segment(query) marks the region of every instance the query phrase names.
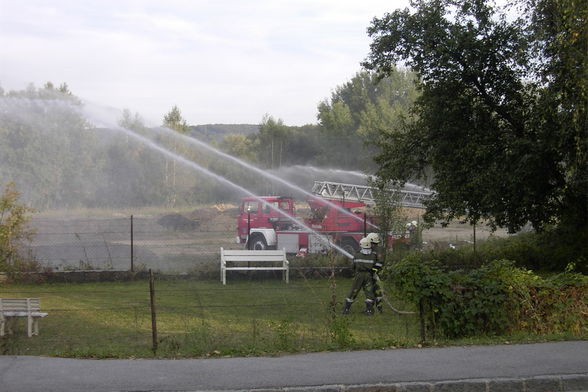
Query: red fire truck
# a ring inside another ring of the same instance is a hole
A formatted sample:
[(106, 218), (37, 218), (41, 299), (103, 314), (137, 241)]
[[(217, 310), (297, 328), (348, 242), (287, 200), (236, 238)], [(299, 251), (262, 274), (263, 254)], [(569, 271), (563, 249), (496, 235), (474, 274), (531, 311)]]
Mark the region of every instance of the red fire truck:
[[(303, 218), (296, 215), (294, 199), (290, 197), (278, 196), (246, 197), (242, 199), (239, 210), (237, 241), (244, 244), (250, 249), (260, 250), (269, 249), (285, 249), (287, 253), (318, 253), (327, 251), (331, 242), (352, 253), (359, 249), (359, 241), (367, 232), (375, 231), (372, 217), (366, 214), (366, 206), (375, 204), (374, 189), (367, 186), (318, 181), (313, 184), (312, 192), (313, 196), (307, 199), (310, 210), (310, 215)], [(431, 195), (431, 191), (423, 188), (410, 190), (406, 189), (401, 191), (400, 205), (416, 208), (424, 208), (422, 201)], [(388, 241), (389, 246), (395, 240), (406, 237), (405, 233), (395, 234), (389, 232)]]

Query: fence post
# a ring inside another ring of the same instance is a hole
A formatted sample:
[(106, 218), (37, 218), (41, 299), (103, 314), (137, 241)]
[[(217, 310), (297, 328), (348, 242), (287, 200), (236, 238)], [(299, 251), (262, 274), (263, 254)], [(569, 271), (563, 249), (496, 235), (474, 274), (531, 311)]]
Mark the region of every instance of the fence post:
[(473, 224), (473, 247), (474, 257), (477, 257), (476, 240), (476, 226), (477, 222), (476, 220)]
[(154, 277), (151, 269), (149, 269), (149, 277), (150, 299), (151, 310), (152, 328), (152, 349), (155, 355), (158, 345), (157, 333), (156, 316), (155, 300)]
[(130, 248), (131, 254), (131, 272), (134, 272), (134, 238), (133, 219), (133, 215), (131, 215), (130, 218), (130, 244), (131, 250)]
[(421, 343), (427, 342), (426, 341), (426, 319), (424, 300), (422, 297), (419, 302), (419, 309), (420, 329)]

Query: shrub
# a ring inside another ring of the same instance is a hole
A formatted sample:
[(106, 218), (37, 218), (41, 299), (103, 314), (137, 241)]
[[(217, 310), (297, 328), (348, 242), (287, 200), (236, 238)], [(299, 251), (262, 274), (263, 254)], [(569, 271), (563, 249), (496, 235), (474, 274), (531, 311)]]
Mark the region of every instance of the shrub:
[(497, 260), (469, 270), (448, 270), (440, 261), (428, 259), (421, 254), (414, 254), (405, 258), (400, 262), (386, 268), (385, 275), (400, 293), (420, 306), (422, 322), (432, 331), (451, 338), (487, 334), (499, 334), (506, 331), (523, 330), (540, 333), (571, 331), (575, 333), (586, 333), (588, 326), (588, 278), (579, 274), (567, 272), (549, 277), (543, 278), (529, 270), (516, 267), (513, 261), (505, 260)]
[(4, 193), (0, 195), (0, 271), (8, 271), (29, 270), (31, 266), (36, 266), (36, 263), (31, 263), (24, 260), (19, 256), (18, 250), (19, 244), (23, 241), (30, 239), (32, 232), (25, 227), (25, 225), (29, 218), (28, 214), (32, 209), (18, 203), (19, 194), (15, 189), (14, 183), (9, 183), (5, 188)]
[(479, 248), (479, 252), (484, 260), (507, 259), (514, 260), (518, 266), (536, 271), (555, 272), (563, 272), (569, 264), (574, 265), (577, 272), (588, 273), (588, 247), (584, 244), (588, 243), (588, 228), (573, 229), (566, 227), (554, 227), (539, 233), (530, 232), (503, 239), (496, 239), (482, 243)]
[(513, 328), (539, 333), (552, 333), (569, 332), (577, 334), (584, 334), (588, 332), (588, 278), (580, 274), (571, 272), (562, 273), (542, 278), (535, 275), (531, 282), (525, 287), (512, 288), (511, 293), (513, 309)]
[[(562, 272), (569, 266), (573, 266), (575, 272), (588, 273), (588, 247), (584, 244), (588, 243), (588, 229), (572, 229), (556, 227), (540, 233), (530, 232), (520, 234), (506, 238), (494, 238), (479, 243), (475, 252), (473, 246), (466, 246), (455, 249), (434, 249), (423, 252), (418, 256), (421, 260), (436, 261), (440, 268), (447, 270), (470, 269), (478, 268), (494, 260), (513, 260), (516, 266), (542, 272)], [(387, 260), (398, 263), (405, 255), (400, 252), (397, 257), (393, 252)]]

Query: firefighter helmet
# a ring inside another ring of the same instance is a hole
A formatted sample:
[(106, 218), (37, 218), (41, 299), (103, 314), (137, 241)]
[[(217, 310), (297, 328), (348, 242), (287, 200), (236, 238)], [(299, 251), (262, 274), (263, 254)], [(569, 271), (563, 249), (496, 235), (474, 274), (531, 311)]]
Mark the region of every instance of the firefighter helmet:
[(371, 243), (378, 244), (380, 243), (380, 237), (378, 233), (372, 232), (373, 233), (369, 233), (366, 238), (368, 238), (369, 239)]
[(359, 243), (361, 248), (366, 249), (370, 249), (371, 247), (371, 242), (368, 237), (365, 237), (361, 239)]

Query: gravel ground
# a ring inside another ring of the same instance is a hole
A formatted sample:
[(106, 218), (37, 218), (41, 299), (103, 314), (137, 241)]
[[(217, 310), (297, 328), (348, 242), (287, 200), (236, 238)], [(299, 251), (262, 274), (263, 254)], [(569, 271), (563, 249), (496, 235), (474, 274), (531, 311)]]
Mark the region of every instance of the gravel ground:
[[(234, 205), (204, 207), (180, 213), (174, 211), (146, 214), (136, 214), (133, 218), (133, 256), (135, 265), (170, 272), (181, 273), (204, 267), (216, 265), (220, 247), (227, 249), (237, 249), (242, 246), (235, 242), (237, 209)], [(22, 250), (26, 254), (54, 270), (89, 269), (129, 269), (131, 257), (131, 218), (118, 213), (93, 212), (79, 213), (59, 213), (34, 215), (30, 225), (36, 232), (30, 245)], [(455, 222), (444, 228), (439, 225), (423, 231), (423, 240), (428, 246), (445, 247), (462, 245), (473, 241), (473, 229), (471, 225)], [(493, 233), (485, 226), (477, 226), (476, 235), (478, 240), (484, 240), (492, 236), (507, 236), (503, 229)], [(410, 211), (414, 217), (408, 220), (418, 219), (415, 211)]]

